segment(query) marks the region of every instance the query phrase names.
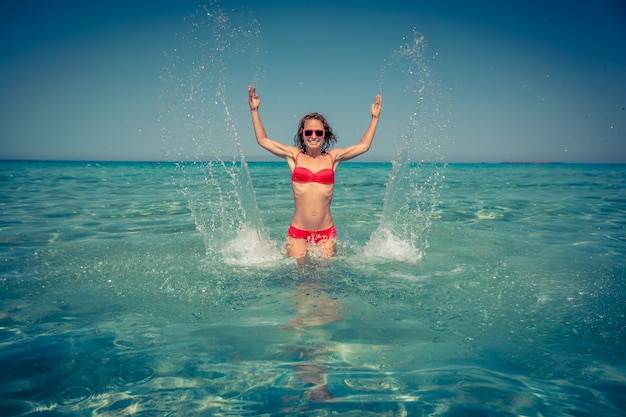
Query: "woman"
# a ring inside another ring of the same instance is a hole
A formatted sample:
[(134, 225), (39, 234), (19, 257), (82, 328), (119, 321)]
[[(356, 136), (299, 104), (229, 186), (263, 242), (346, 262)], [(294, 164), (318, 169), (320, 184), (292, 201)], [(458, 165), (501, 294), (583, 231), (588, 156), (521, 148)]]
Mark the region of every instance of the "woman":
[(334, 189), (334, 173), (339, 163), (356, 157), (368, 151), (374, 137), (381, 110), (382, 96), (377, 95), (371, 107), (371, 121), (359, 143), (348, 147), (328, 150), (337, 140), (325, 118), (320, 113), (311, 113), (304, 116), (300, 121), (295, 138), (295, 146), (287, 146), (268, 138), (259, 115), (260, 97), (256, 94), (255, 87), (251, 86), (248, 89), (248, 98), (254, 130), (258, 144), (270, 152), (287, 160), (292, 176), (292, 187), (295, 205), (295, 210), (288, 233), (286, 247), (288, 256), (294, 258), (300, 263), (304, 262), (309, 251), (319, 247), (324, 257), (332, 257), (336, 249), (336, 232), (330, 210)]

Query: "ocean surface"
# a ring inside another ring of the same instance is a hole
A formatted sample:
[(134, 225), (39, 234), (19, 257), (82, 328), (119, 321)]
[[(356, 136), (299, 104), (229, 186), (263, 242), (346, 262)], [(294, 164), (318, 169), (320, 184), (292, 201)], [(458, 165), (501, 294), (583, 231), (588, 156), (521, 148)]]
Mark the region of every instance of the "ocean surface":
[(395, 167), (390, 163), (344, 163), (338, 169), (333, 212), (339, 239), (337, 257), (326, 261), (313, 257), (302, 267), (284, 257), (283, 244), (293, 208), (288, 169), (285, 163), (213, 164), (0, 161), (0, 416), (295, 416), (624, 416), (626, 410), (626, 165), (451, 164)]

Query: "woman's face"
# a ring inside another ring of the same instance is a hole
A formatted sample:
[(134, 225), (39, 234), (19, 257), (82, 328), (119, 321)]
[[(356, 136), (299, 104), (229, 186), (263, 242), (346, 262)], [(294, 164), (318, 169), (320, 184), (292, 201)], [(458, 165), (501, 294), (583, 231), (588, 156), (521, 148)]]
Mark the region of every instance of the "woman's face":
[[(314, 119), (309, 119), (304, 121), (304, 128), (302, 134), (306, 148), (311, 150), (316, 149), (321, 149), (324, 142), (324, 138), (325, 134), (324, 130), (324, 126), (322, 122), (318, 120)], [(305, 134), (310, 132), (310, 135)]]

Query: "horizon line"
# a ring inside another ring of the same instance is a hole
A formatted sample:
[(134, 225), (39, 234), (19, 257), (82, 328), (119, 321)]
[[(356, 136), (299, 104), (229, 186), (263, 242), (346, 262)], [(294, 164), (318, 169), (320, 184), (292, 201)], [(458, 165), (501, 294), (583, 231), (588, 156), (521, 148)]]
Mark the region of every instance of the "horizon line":
[[(188, 163), (203, 163), (220, 161), (240, 163), (241, 160), (226, 159), (220, 158), (210, 159), (188, 160), (128, 159), (73, 159), (19, 158), (0, 158), (0, 162), (23, 162), (76, 163), (146, 163), (165, 164)], [(462, 164), (485, 165), (626, 165), (626, 162), (575, 162), (553, 161), (470, 161), (425, 161), (417, 161), (418, 164)], [(369, 164), (392, 163), (395, 161), (387, 159), (381, 160), (368, 159), (366, 160), (357, 160), (345, 161), (346, 164), (354, 163)], [(250, 159), (244, 159), (246, 163), (283, 163), (283, 161), (263, 158), (254, 158)]]

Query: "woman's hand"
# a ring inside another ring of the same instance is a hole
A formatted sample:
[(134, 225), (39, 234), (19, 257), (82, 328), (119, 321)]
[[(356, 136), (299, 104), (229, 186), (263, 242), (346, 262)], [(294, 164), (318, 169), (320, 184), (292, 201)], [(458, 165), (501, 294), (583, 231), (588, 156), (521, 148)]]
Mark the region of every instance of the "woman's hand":
[(248, 92), (249, 94), (248, 101), (250, 108), (251, 111), (257, 110), (260, 104), (260, 99), (258, 95), (256, 94), (255, 87), (253, 86), (248, 86)]
[(373, 118), (378, 118), (382, 109), (382, 97), (379, 93), (375, 98), (375, 100), (371, 107), (371, 114)]

